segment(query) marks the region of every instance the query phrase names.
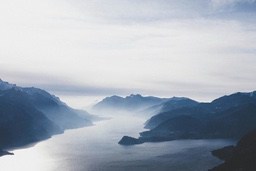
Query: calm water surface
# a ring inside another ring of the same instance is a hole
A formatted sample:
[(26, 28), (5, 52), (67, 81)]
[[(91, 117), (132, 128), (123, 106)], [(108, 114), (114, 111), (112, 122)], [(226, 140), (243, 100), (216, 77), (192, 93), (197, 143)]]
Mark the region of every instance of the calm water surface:
[(159, 143), (147, 143), (139, 145), (127, 147), (118, 145), (117, 143), (123, 135), (128, 135), (138, 137), (138, 132), (142, 132), (145, 119), (133, 117), (123, 116), (108, 120), (97, 122), (95, 126), (72, 130), (68, 130), (63, 134), (59, 135), (28, 148), (14, 150), (15, 156), (5, 156), (0, 158), (0, 168), (4, 171), (79, 171), (129, 171), (133, 170), (138, 171), (164, 170), (173, 171), (204, 171), (220, 163), (221, 161), (211, 156), (210, 151), (233, 143), (232, 141), (226, 140), (182, 140)]

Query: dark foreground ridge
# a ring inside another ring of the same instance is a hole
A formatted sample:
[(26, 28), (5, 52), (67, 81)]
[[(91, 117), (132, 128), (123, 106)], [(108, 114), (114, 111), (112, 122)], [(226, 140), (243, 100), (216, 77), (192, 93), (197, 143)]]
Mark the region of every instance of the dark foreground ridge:
[(50, 138), (54, 135), (62, 133), (67, 129), (73, 129), (92, 125), (91, 118), (94, 118), (85, 111), (73, 109), (60, 100), (59, 98), (41, 89), (35, 88), (34, 87), (26, 88), (21, 87), (5, 82), (0, 79), (0, 143), (1, 155), (12, 154), (7, 152), (6, 150), (11, 148), (24, 146), (33, 143)]
[(256, 167), (256, 130), (253, 131), (246, 135), (238, 142), (236, 146), (233, 146), (225, 147), (221, 149), (213, 151), (212, 154), (220, 159), (225, 161), (224, 163), (210, 170), (211, 171), (255, 171)]

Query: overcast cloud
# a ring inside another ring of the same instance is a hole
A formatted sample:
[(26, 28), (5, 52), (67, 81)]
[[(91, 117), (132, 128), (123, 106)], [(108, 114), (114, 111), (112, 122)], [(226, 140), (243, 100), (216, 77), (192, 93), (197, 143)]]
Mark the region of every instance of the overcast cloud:
[(256, 61), (256, 0), (197, 0), (193, 1), (185, 0), (176, 1), (172, 0), (110, 0), (106, 1), (100, 0), (10, 0), (12, 1), (0, 1), (0, 77), (5, 80), (26, 86), (35, 86), (44, 88), (58, 95), (69, 95), (102, 96), (115, 94), (122, 95), (133, 93), (141, 93), (146, 95), (171, 96), (188, 96), (200, 100), (210, 100), (220, 95), (240, 91), (251, 91), (256, 89), (255, 65)]

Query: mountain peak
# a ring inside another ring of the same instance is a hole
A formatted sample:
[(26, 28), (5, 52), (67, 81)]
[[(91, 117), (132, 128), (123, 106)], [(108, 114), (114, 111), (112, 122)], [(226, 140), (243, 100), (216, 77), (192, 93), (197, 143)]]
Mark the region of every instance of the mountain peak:
[(138, 94), (132, 94), (129, 96), (126, 97), (142, 97), (142, 95)]
[(0, 81), (0, 90), (6, 90), (16, 87), (16, 84), (11, 84), (7, 82), (2, 80), (1, 78)]

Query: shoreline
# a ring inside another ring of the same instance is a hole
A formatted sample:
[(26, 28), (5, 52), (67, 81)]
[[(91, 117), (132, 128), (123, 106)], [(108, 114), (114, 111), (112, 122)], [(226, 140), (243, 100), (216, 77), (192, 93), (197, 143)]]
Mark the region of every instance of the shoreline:
[[(13, 153), (13, 151), (21, 149), (26, 149), (32, 147), (33, 147), (39, 143), (45, 141), (46, 141), (56, 136), (62, 135), (66, 132), (70, 130), (79, 129), (87, 127), (95, 126), (95, 124), (90, 125), (76, 128), (72, 128), (64, 130), (60, 133), (54, 134), (51, 136), (47, 138), (33, 142), (28, 143), (20, 146), (9, 147), (2, 149), (0, 147), (0, 158), (7, 155), (15, 155), (15, 153)], [(99, 120), (101, 121), (96, 121), (98, 122), (103, 121), (105, 120)]]
[(0, 152), (0, 157), (7, 155), (14, 155), (14, 153), (4, 150), (1, 149)]

